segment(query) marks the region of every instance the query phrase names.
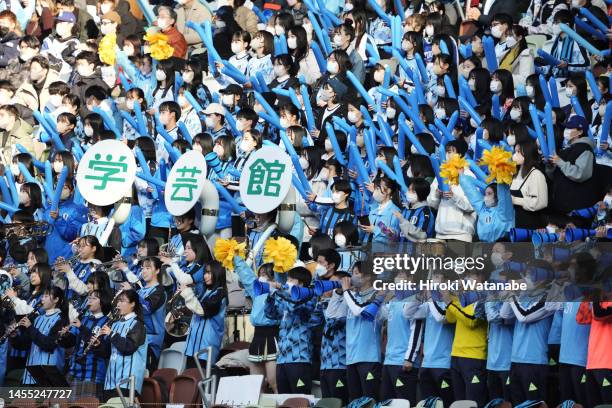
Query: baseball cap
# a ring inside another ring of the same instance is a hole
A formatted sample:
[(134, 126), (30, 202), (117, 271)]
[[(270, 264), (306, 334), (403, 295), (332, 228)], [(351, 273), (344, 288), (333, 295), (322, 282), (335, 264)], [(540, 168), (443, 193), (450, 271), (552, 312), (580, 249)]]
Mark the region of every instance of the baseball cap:
[(243, 90), (241, 89), (243, 88), (236, 84), (230, 84), (225, 88), (218, 91), (222, 94), (226, 94), (241, 95)]
[(588, 124), (586, 120), (583, 116), (575, 115), (573, 115), (566, 121), (564, 125), (566, 129), (579, 129), (585, 132), (588, 128)]
[(218, 114), (224, 116), (225, 112), (225, 110), (221, 104), (217, 103), (211, 103), (205, 108), (204, 113), (205, 115), (214, 114)]
[(61, 12), (56, 19), (61, 22), (65, 22), (74, 23), (76, 22), (76, 18), (74, 14), (73, 13), (64, 11), (65, 12)]

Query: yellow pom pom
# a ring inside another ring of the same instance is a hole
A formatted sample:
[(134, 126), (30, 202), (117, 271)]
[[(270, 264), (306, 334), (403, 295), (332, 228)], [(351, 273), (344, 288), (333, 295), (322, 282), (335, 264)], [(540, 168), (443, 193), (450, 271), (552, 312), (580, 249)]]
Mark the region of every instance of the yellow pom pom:
[(283, 237), (268, 239), (264, 245), (263, 258), (263, 263), (274, 263), (273, 271), (282, 273), (286, 272), (293, 267), (297, 258), (297, 250), (293, 244), (287, 239)]
[(115, 33), (107, 34), (100, 40), (98, 52), (100, 60), (104, 63), (110, 65), (114, 65), (116, 57), (116, 41), (117, 37)]
[(445, 162), (440, 165), (440, 176), (445, 179), (448, 185), (457, 185), (459, 176), (459, 169), (464, 169), (467, 165), (467, 161), (457, 153), (448, 154)]
[(496, 146), (489, 150), (485, 150), (481, 159), (478, 165), (487, 165), (489, 172), (489, 176), (486, 181), (488, 184), (494, 180), (498, 183), (511, 185), (513, 177), (517, 169), (517, 163), (512, 161), (512, 153), (500, 147)]
[(239, 256), (243, 259), (245, 259), (246, 251), (246, 243), (239, 243), (234, 239), (217, 239), (214, 248), (213, 252), (216, 260), (222, 263), (223, 267), (230, 271), (234, 271), (234, 264), (233, 259), (235, 255)]
[(153, 30), (149, 30), (145, 35), (143, 39), (150, 44), (150, 51), (152, 58), (158, 60), (162, 60), (170, 58), (173, 55), (174, 51), (173, 47), (168, 44), (168, 36), (158, 31)]

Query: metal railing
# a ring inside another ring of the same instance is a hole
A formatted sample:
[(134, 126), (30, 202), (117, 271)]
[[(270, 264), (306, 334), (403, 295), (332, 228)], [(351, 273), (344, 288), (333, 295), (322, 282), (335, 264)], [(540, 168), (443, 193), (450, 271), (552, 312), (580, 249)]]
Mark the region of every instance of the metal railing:
[[(198, 384), (198, 388), (204, 405), (208, 408), (207, 396), (211, 396), (211, 405), (213, 405), (215, 400), (217, 377), (212, 375), (212, 353), (213, 351), (212, 346), (198, 351), (194, 355), (195, 363), (202, 379)], [(204, 371), (200, 362), (199, 356), (206, 351), (207, 357), (206, 370)]]
[[(135, 376), (130, 376), (130, 377), (123, 379), (116, 385), (116, 389), (121, 400), (122, 404), (124, 408), (136, 408), (135, 401)], [(127, 382), (129, 385), (129, 401), (126, 401), (121, 390), (121, 385), (126, 384)]]

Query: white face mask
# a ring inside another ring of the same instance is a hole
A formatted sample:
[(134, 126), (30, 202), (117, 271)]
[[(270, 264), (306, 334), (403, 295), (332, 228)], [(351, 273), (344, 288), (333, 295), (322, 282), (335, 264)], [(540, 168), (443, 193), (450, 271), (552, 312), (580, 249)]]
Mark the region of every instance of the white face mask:
[(436, 117), (436, 118), (441, 119), (441, 120), (446, 119), (446, 112), (444, 108), (436, 108), (434, 112)]
[(514, 146), (516, 143), (516, 138), (514, 134), (509, 134), (506, 139), (507, 142), (510, 146)]
[(318, 95), (318, 99), (319, 99), (324, 102), (328, 102), (331, 98), (331, 96), (329, 92), (323, 89), (320, 89)]
[(333, 39), (333, 43), (335, 47), (340, 48), (343, 44), (343, 43), (341, 35), (337, 34), (336, 34)]
[(500, 266), (504, 263), (503, 256), (503, 255), (497, 252), (493, 252), (490, 258), (492, 263), (495, 267), (499, 267)]
[(603, 200), (605, 204), (608, 209), (612, 208), (612, 196), (611, 194), (607, 194)]
[(278, 78), (283, 76), (286, 75), (286, 70), (284, 66), (280, 65), (275, 65), (273, 68), (275, 76)]
[(510, 118), (513, 120), (518, 122), (520, 120), (521, 116), (521, 111), (517, 109), (511, 109), (510, 114)]
[(216, 125), (216, 120), (213, 118), (209, 116), (208, 115), (205, 119), (205, 123), (207, 127), (211, 129), (215, 127)]
[(281, 118), (280, 121), (280, 125), (284, 128), (288, 128), (290, 125), (289, 121), (285, 118)]
[(409, 204), (413, 204), (418, 202), (418, 197), (416, 193), (411, 191), (408, 191), (406, 194), (406, 199)]
[(133, 99), (130, 99), (126, 100), (126, 107), (129, 111), (133, 111), (134, 109), (135, 101)]
[(472, 118), (470, 118), (470, 126), (473, 128), (477, 128), (478, 126), (478, 125), (474, 119)]
[(324, 144), (325, 146), (325, 151), (329, 153), (333, 152), (333, 147), (331, 141), (328, 139), (326, 139)]
[(411, 145), (410, 152), (414, 155), (420, 154), (419, 153), (417, 149), (414, 145)]
[(385, 72), (382, 70), (377, 70), (376, 72), (375, 70), (373, 77), (375, 82), (379, 84), (382, 84), (384, 81), (384, 76)]
[(116, 27), (112, 24), (105, 24), (100, 26), (100, 30), (101, 34), (105, 35), (116, 32)]
[(349, 12), (353, 10), (354, 6), (352, 3), (345, 3), (344, 7), (344, 11), (347, 12)]
[(21, 190), (18, 194), (18, 198), (20, 206), (21, 205), (25, 205), (27, 202), (29, 198), (28, 194), (22, 191)]
[(157, 22), (157, 26), (162, 30), (164, 30), (170, 27), (170, 23), (168, 20), (164, 19), (158, 19)]
[(603, 104), (598, 107), (598, 113), (601, 118), (603, 118), (605, 115), (606, 105)]
[(475, 91), (476, 87), (475, 80), (474, 81), (473, 79), (468, 81), (468, 85), (471, 91)]
[(573, 129), (565, 129), (563, 135), (563, 136), (566, 141), (570, 141), (571, 139), (571, 133)]
[(396, 117), (396, 113), (397, 113), (395, 108), (389, 107), (388, 106), (386, 113), (387, 120), (388, 119), (393, 119)]
[(12, 175), (16, 177), (21, 174), (18, 164), (14, 163), (13, 162), (10, 166), (11, 172), (14, 174)]
[(285, 33), (285, 31), (283, 27), (279, 25), (275, 25), (274, 29), (275, 33), (275, 35), (280, 36), (280, 35)]
[(518, 164), (518, 165), (522, 165), (524, 162), (524, 157), (519, 153), (515, 152), (512, 157), (512, 160)]
[(216, 20), (215, 23), (215, 27), (218, 29), (222, 29), (226, 27), (226, 23), (224, 21), (220, 20)]
[(297, 48), (297, 41), (296, 37), (291, 37), (287, 39), (287, 45), (289, 49), (293, 49), (292, 50)]
[(580, 8), (581, 6), (580, 0), (572, 0), (571, 5), (572, 8)]
[(376, 189), (373, 194), (373, 198), (376, 202), (381, 203), (384, 201), (385, 197), (383, 193), (378, 189)]
[(268, 282), (268, 278), (264, 276), (260, 276), (259, 278), (258, 276), (258, 281), (262, 283), (266, 283)]
[(58, 161), (54, 161), (53, 164), (53, 169), (55, 172), (56, 173), (61, 173), (61, 172), (64, 167), (64, 166), (63, 162)]
[(87, 137), (91, 137), (93, 134), (93, 128), (90, 126), (85, 126), (84, 129), (84, 133)]
[(496, 205), (496, 201), (494, 197), (484, 197), (484, 202), (485, 206), (491, 208), (489, 207), (493, 207)]
[(104, 3), (100, 5), (101, 15), (103, 15), (107, 13), (111, 10), (112, 6), (112, 4), (108, 3)]
[(188, 84), (191, 84), (194, 78), (194, 74), (195, 74), (193, 71), (183, 72), (182, 77), (183, 81)]
[(234, 98), (235, 98), (234, 94), (225, 94), (223, 95), (222, 96), (222, 104), (226, 106), (233, 106), (234, 104)]
[(238, 54), (242, 52), (243, 51), (243, 47), (240, 43), (236, 42), (232, 42), (231, 45), (231, 50), (233, 54)]
[(345, 247), (347, 242), (346, 237), (342, 234), (337, 234), (336, 236), (335, 234), (334, 241), (335, 243), (338, 247), (343, 248)]
[(426, 36), (430, 37), (434, 36), (434, 27), (431, 25), (427, 25), (425, 28), (425, 32)]
[(443, 97), (445, 94), (445, 87), (441, 85), (437, 85), (434, 89), (435, 89), (435, 94), (439, 97)]
[(56, 25), (56, 31), (59, 37), (63, 38), (67, 38), (71, 36), (72, 34), (72, 28), (70, 24), (60, 23)]
[(334, 75), (338, 73), (339, 71), (339, 67), (337, 62), (335, 61), (328, 61), (327, 64), (327, 70), (330, 74)]
[(61, 104), (62, 100), (62, 96), (58, 94), (54, 95), (50, 95), (49, 98), (49, 103), (55, 108), (59, 107)]
[(202, 148), (200, 144), (198, 143), (194, 143), (192, 147), (194, 148), (192, 149), (201, 153), (202, 152)]
[(513, 47), (517, 44), (517, 40), (513, 37), (508, 37), (506, 41), (506, 45), (508, 48), (512, 48)]
[(309, 164), (307, 159), (303, 157), (302, 157), (299, 158), (300, 166), (303, 170), (305, 170), (309, 168)]
[(252, 143), (249, 142), (243, 139), (240, 143), (239, 146), (240, 150), (244, 152), (249, 152), (253, 150), (253, 148)]
[(221, 146), (217, 144), (213, 147), (213, 151), (221, 158), (224, 154), (224, 148)]
[(491, 35), (496, 38), (501, 38), (503, 34), (500, 23), (499, 24), (492, 27), (491, 28)]
[(492, 80), (490, 83), (490, 91), (497, 94), (502, 92), (502, 85), (500, 81), (498, 80)]
[(356, 123), (358, 120), (358, 115), (353, 111), (349, 111), (347, 115), (348, 120), (352, 123)]
[(575, 88), (566, 87), (566, 95), (568, 98), (572, 98), (570, 97), (575, 96)]
[(334, 192), (333, 194), (332, 192), (332, 199), (334, 203), (335, 204), (339, 204), (343, 202), (344, 201), (342, 193), (338, 192)]
[(181, 108), (186, 108), (190, 106), (188, 101), (187, 100), (183, 95), (179, 95), (177, 99), (177, 102)]
[(530, 98), (533, 98), (535, 94), (535, 90), (533, 86), (527, 85), (525, 88), (527, 96)]
[(325, 275), (327, 274), (327, 270), (324, 266), (319, 263), (317, 263), (317, 265), (315, 269), (316, 276), (320, 277)]
[(560, 27), (560, 24), (553, 24), (552, 27), (552, 32), (554, 36), (558, 36), (562, 31)]
[(165, 72), (162, 70), (156, 70), (156, 77), (157, 81), (162, 81), (166, 80), (167, 77)]

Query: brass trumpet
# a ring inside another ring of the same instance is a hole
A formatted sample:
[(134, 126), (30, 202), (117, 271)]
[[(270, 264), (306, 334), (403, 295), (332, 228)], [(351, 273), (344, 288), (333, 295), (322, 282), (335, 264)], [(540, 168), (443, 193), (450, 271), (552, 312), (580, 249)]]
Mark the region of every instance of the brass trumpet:
[(57, 268), (58, 266), (63, 264), (67, 264), (72, 268), (74, 268), (78, 263), (80, 259), (79, 255), (77, 254), (65, 259), (61, 257), (58, 257), (53, 265), (52, 270), (54, 274), (57, 272)]
[(45, 221), (34, 221), (36, 222), (16, 223), (5, 224), (0, 227), (0, 234), (3, 234), (4, 236), (15, 235), (16, 237), (21, 239), (33, 237), (39, 238), (40, 237), (44, 237), (51, 233), (53, 226)]
[(189, 332), (192, 315), (193, 313), (186, 306), (183, 299), (180, 295), (180, 288), (171, 298), (168, 303), (168, 307), (169, 311), (164, 320), (165, 329), (168, 334), (173, 337), (180, 337), (185, 336)]

